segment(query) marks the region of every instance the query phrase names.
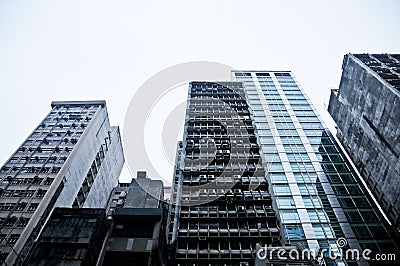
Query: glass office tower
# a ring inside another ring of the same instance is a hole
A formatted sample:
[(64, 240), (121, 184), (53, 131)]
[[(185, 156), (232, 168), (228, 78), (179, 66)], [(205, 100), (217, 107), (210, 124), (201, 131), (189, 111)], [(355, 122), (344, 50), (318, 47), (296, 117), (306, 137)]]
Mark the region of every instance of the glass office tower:
[[(375, 253), (399, 253), (391, 238), (387, 223), (347, 158), (325, 125), (300, 86), (290, 72), (240, 71), (233, 71), (233, 78), (244, 83), (247, 99), (252, 111), (252, 116), (259, 138), (261, 149), (260, 153), (268, 173), (267, 178), (271, 182), (274, 198), (276, 202), (283, 231), (283, 242), (294, 244), (300, 242), (306, 247), (313, 249), (329, 248), (336, 253), (340, 247), (337, 243), (338, 238), (344, 237), (348, 243), (344, 248), (363, 250), (369, 248)], [(324, 261), (329, 265), (339, 265), (352, 264), (352, 262), (338, 259), (334, 260), (328, 258)]]
[[(325, 248), (330, 252), (323, 252), (324, 259), (309, 262), (321, 265), (366, 265), (374, 263), (341, 258), (340, 251), (372, 249), (373, 253), (399, 253), (392, 238), (386, 221), (345, 155), (322, 121), (307, 97), (290, 72), (262, 71), (232, 71), (233, 82), (190, 82), (183, 142), (178, 144), (173, 189), (171, 200), (173, 205), (170, 217), (169, 238), (173, 263), (177, 265), (254, 265), (257, 261), (256, 256), (257, 246), (295, 246), (318, 252)], [(333, 260), (329, 255), (339, 256)]]

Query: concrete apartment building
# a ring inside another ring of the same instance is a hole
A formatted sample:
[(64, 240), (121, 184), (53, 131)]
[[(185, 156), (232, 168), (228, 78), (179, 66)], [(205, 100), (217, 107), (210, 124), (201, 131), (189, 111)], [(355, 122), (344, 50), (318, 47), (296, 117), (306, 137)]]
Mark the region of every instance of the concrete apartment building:
[(105, 101), (64, 101), (60, 102), (52, 102), (50, 112), (6, 162), (0, 169), (0, 228), (1, 240), (0, 247), (2, 263), (9, 265), (24, 263), (27, 255), (35, 240), (54, 207), (93, 208), (105, 208), (111, 191), (118, 182), (119, 175), (124, 163), (124, 159), (119, 129), (110, 125)]

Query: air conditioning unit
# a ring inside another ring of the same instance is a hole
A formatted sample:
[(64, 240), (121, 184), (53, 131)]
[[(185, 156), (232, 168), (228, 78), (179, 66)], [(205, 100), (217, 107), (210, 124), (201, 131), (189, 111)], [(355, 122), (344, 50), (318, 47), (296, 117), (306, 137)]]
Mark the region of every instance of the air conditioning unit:
[(207, 240), (206, 236), (200, 236), (199, 239), (201, 241), (206, 241)]
[(238, 265), (243, 266), (249, 266), (249, 263), (247, 262), (240, 262), (240, 264)]
[(199, 193), (202, 194), (207, 194), (207, 189), (199, 189)]
[(243, 206), (238, 206), (238, 212), (245, 212), (246, 208)]

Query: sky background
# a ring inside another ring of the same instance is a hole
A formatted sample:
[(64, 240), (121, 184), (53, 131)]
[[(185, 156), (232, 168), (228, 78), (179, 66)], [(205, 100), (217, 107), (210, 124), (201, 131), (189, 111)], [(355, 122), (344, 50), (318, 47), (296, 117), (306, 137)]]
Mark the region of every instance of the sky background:
[[(154, 74), (170, 66), (190, 61), (212, 61), (226, 64), (237, 69), (291, 70), (325, 121), (332, 126), (332, 121), (326, 111), (331, 88), (338, 88), (340, 79), (342, 59), (345, 53), (400, 53), (399, 14), (400, 2), (396, 0), (388, 1), (321, 1), (162, 1), (10, 1), (0, 0), (0, 124), (0, 162), (4, 163), (33, 130), (50, 110), (50, 103), (54, 100), (77, 100), (106, 99), (111, 123), (123, 127), (126, 110), (136, 89)], [(130, 180), (129, 171), (125, 167), (121, 177), (123, 181)], [(165, 168), (167, 178), (172, 175), (172, 169)]]

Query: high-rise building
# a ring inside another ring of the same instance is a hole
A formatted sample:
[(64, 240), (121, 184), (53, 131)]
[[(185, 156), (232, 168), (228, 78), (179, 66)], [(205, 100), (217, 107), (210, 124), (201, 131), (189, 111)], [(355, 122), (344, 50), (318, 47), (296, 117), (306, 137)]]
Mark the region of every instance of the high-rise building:
[[(397, 253), (398, 249), (391, 239), (390, 228), (343, 151), (323, 123), (301, 87), (289, 71), (232, 71), (233, 82), (190, 82), (183, 142), (178, 143), (173, 190), (171, 197), (172, 205), (169, 230), (169, 240), (172, 247), (172, 261), (177, 265), (209, 264), (232, 265), (254, 265), (257, 246), (295, 246), (315, 251), (327, 249), (324, 259), (318, 262), (327, 265), (357, 265), (365, 262), (340, 257), (340, 250), (356, 249), (360, 250), (371, 249), (374, 253)], [(335, 254), (336, 259), (328, 258), (329, 254)], [(345, 238), (338, 244), (336, 240)]]
[(110, 126), (105, 101), (67, 101), (65, 102), (52, 102), (50, 112), (24, 142), (0, 169), (0, 229), (1, 239), (0, 248), (2, 261), (7, 265), (22, 264), (46, 220), (54, 207), (74, 207), (105, 208), (111, 191), (117, 183), (124, 161), (119, 129)]
[(400, 197), (399, 193), (400, 179), (400, 70), (400, 54), (349, 54), (344, 57), (342, 68), (343, 70), (339, 90), (332, 90), (328, 108), (329, 112), (337, 124), (337, 136), (353, 160), (367, 184), (379, 202), (397, 231), (400, 231)]
[(146, 171), (137, 171), (137, 178), (133, 179), (130, 183), (120, 183), (113, 190), (110, 197), (107, 209), (107, 217), (111, 224), (110, 229), (108, 233), (101, 253), (99, 262), (103, 265), (166, 265), (166, 231), (167, 211), (166, 204), (164, 204), (164, 195), (163, 182), (160, 180), (153, 180), (147, 177)]
[(177, 265), (210, 264), (217, 265), (245, 265), (254, 263), (252, 251), (257, 243), (264, 245), (280, 245), (280, 237), (276, 214), (273, 209), (264, 169), (261, 163), (257, 138), (242, 84), (238, 82), (191, 82), (189, 88), (189, 96), (187, 105), (185, 130), (183, 142), (178, 145), (173, 192), (170, 199), (174, 205), (171, 212), (170, 241), (173, 246), (172, 264)]

